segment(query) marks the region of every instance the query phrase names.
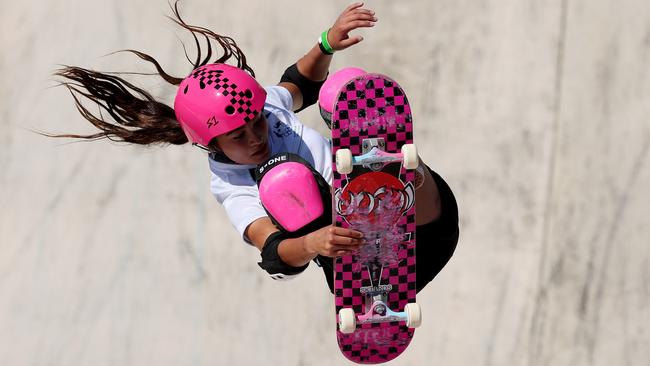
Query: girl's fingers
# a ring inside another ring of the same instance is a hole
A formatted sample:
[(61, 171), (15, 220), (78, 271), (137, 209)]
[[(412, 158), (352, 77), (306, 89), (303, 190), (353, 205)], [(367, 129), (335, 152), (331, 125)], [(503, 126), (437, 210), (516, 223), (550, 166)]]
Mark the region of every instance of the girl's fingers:
[(335, 256), (338, 257), (354, 254), (354, 252), (352, 251), (339, 250), (334, 253)]
[(354, 21), (347, 23), (342, 26), (342, 30), (343, 34), (346, 34), (355, 29), (360, 28), (367, 28), (374, 27), (375, 23), (376, 22), (368, 21), (363, 21), (357, 20), (359, 21)]
[(338, 236), (343, 236), (347, 237), (360, 239), (363, 238), (363, 233), (360, 232), (355, 230), (334, 226), (334, 230), (333, 234), (337, 235)]
[(345, 255), (356, 254), (361, 249), (359, 248), (337, 247), (335, 247), (331, 252), (336, 255)]
[(340, 21), (345, 21), (357, 19), (368, 20), (377, 20), (377, 17), (376, 17), (374, 12), (366, 11), (361, 11), (357, 12), (354, 12), (341, 17)]
[(336, 236), (334, 239), (334, 245), (340, 247), (342, 246), (347, 247), (358, 247), (364, 242), (360, 239), (347, 237), (345, 236)]
[(358, 8), (351, 12), (354, 13), (361, 13), (373, 15), (376, 13), (372, 10), (364, 8)]
[(348, 6), (344, 11), (344, 13), (347, 12), (349, 12), (355, 9), (362, 7), (365, 4), (362, 2), (357, 2)]
[(340, 47), (343, 49), (347, 48), (362, 41), (363, 39), (364, 38), (360, 36), (356, 36), (341, 41), (340, 43)]
[(360, 22), (364, 22), (367, 24), (371, 23), (373, 24), (378, 21), (378, 18), (373, 15), (365, 14), (355, 14), (357, 15), (352, 15), (341, 19), (339, 22), (342, 28), (348, 28), (353, 24)]
[(356, 29), (361, 28), (370, 28), (375, 26), (375, 22), (370, 21), (356, 20), (357, 21), (352, 21), (341, 25), (340, 32), (342, 33), (340, 33), (343, 38), (348, 35), (348, 33)]

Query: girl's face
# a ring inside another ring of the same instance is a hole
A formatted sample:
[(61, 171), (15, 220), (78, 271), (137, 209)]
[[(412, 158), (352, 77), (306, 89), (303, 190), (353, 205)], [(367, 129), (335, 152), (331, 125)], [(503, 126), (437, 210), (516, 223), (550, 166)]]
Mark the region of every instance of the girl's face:
[(264, 113), (260, 113), (258, 117), (241, 127), (226, 134), (216, 137), (217, 146), (227, 157), (236, 163), (247, 165), (257, 165), (262, 163), (270, 157), (270, 149), (268, 141), (268, 125)]

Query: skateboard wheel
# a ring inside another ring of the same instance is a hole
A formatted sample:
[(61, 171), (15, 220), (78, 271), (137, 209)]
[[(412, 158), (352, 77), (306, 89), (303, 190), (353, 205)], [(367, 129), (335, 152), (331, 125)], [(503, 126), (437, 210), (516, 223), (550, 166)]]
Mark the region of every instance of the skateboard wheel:
[(350, 150), (342, 148), (336, 151), (336, 169), (338, 173), (346, 175), (351, 173), (353, 169), (352, 160), (352, 154)]
[(416, 303), (408, 303), (405, 307), (405, 311), (407, 316), (406, 325), (410, 328), (416, 328), (420, 326), (422, 321), (421, 314), (421, 307)]
[(412, 170), (417, 168), (419, 164), (419, 160), (416, 147), (414, 144), (404, 144), (401, 149), (403, 157), (403, 163), (404, 167), (408, 170)]
[(353, 333), (356, 328), (356, 316), (352, 308), (342, 308), (339, 312), (339, 329), (341, 333), (348, 334)]

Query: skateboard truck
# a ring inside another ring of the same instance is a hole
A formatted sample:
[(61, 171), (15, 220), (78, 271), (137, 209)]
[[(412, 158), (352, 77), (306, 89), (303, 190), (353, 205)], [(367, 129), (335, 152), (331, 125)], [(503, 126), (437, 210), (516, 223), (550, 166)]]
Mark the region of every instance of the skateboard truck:
[[(364, 287), (360, 289), (361, 294), (365, 296), (366, 304), (365, 313), (357, 316), (351, 308), (344, 308), (339, 311), (339, 328), (342, 333), (353, 333), (357, 324), (379, 323), (405, 321), (408, 328), (417, 328), (421, 323), (421, 313), (420, 306), (416, 303), (412, 303), (406, 304), (404, 311), (400, 312), (395, 311), (388, 306), (388, 294), (392, 291), (393, 287), (391, 284), (379, 285)], [(368, 268), (371, 278), (381, 278), (381, 272), (384, 268), (370, 264)]]
[(364, 314), (357, 317), (357, 324), (374, 323), (388, 322), (397, 321), (407, 321), (407, 316), (406, 312), (396, 312), (389, 308), (387, 304), (381, 299), (382, 295), (379, 299), (375, 300), (370, 307), (369, 311)]
[(339, 330), (346, 335), (354, 332), (358, 324), (377, 323), (405, 321), (408, 328), (416, 328), (420, 326), (421, 322), (421, 309), (418, 303), (407, 303), (403, 312), (396, 312), (389, 308), (385, 302), (381, 300), (376, 300), (371, 306), (369, 311), (362, 315), (357, 316), (352, 308), (342, 308), (339, 312)]
[(349, 149), (343, 148), (336, 151), (336, 169), (338, 173), (347, 175), (351, 173), (354, 165), (362, 165), (374, 171), (381, 170), (386, 164), (396, 162), (403, 162), (404, 167), (408, 170), (416, 169), (419, 164), (418, 156), (416, 148), (414, 144), (404, 144), (399, 153), (389, 153), (385, 151), (386, 144), (383, 138), (370, 138), (362, 140), (362, 155), (354, 157)]
[(377, 148), (382, 151), (385, 151), (385, 140), (382, 138), (367, 138), (369, 139), (364, 139), (362, 143), (362, 154), (365, 154), (369, 152), (373, 148)]
[[(369, 168), (374, 171), (378, 171), (382, 169), (386, 163), (394, 161), (399, 161), (402, 160), (398, 157), (391, 156), (387, 156), (388, 160), (383, 160), (380, 162), (370, 162), (374, 159), (381, 159), (382, 154), (379, 152), (385, 152), (385, 140), (382, 138), (369, 138), (363, 140), (362, 145), (362, 155), (358, 159), (363, 161), (364, 157), (366, 161)], [(354, 166), (354, 160), (353, 163)]]

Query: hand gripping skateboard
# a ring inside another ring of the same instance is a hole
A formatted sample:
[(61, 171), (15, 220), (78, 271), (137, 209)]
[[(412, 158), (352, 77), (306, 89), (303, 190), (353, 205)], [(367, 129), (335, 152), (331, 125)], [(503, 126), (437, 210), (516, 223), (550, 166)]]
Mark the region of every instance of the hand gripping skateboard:
[(418, 164), (417, 153), (413, 144), (413, 128), (410, 107), (404, 92), (396, 82), (381, 74), (365, 74), (348, 81), (341, 89), (336, 100), (332, 117), (332, 137), (334, 204), (336, 226), (352, 228), (364, 233), (364, 245), (356, 254), (335, 258), (334, 263), (334, 290), (338, 324), (337, 339), (342, 353), (353, 362), (368, 364), (380, 363), (392, 360), (404, 351), (413, 337), (414, 330), (421, 322), (420, 307), (416, 304), (415, 231), (415, 201), (414, 170)]

